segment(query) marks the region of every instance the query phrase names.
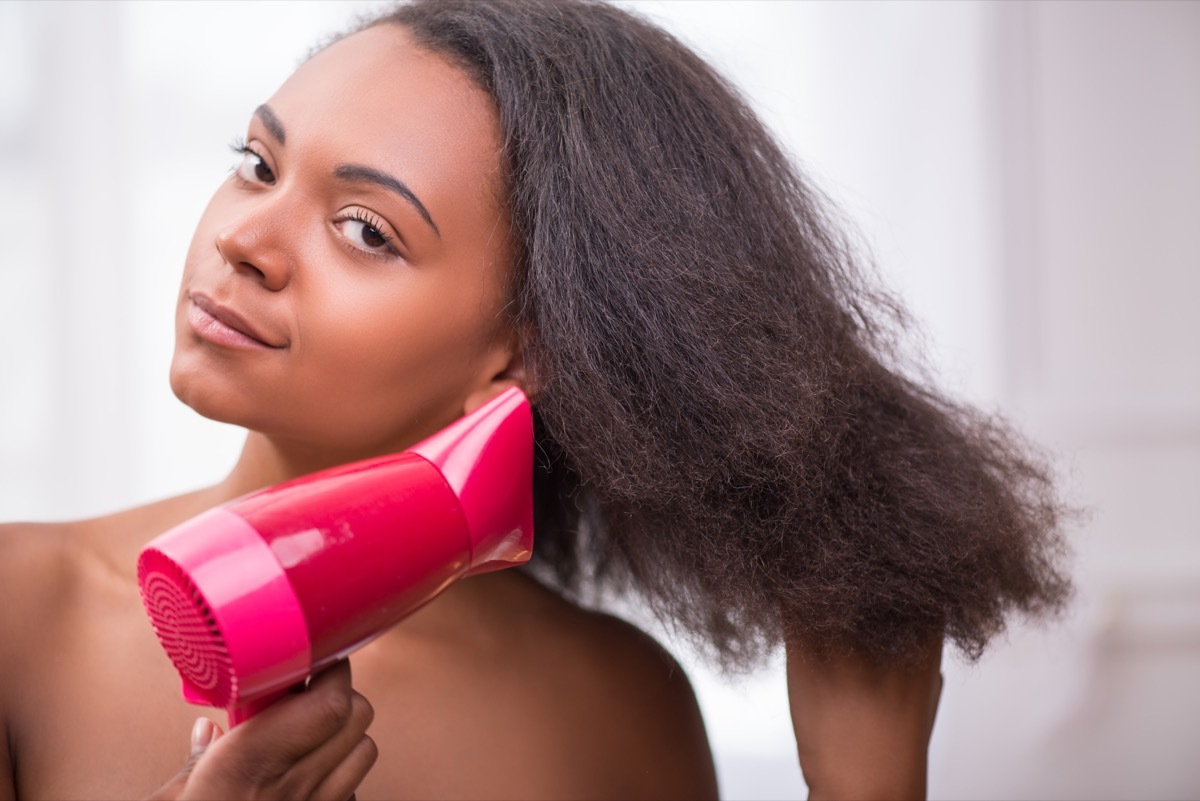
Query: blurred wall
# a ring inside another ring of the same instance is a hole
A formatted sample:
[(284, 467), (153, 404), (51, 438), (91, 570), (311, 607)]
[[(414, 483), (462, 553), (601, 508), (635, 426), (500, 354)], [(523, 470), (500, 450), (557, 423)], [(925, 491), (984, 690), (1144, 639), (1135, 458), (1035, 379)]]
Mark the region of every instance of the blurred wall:
[[(948, 659), (947, 686), (932, 749), (931, 793), (946, 798), (1196, 797), (1200, 774), (1190, 755), (1200, 738), (1200, 693), (1192, 684), (1200, 669), (1200, 544), (1196, 536), (1200, 459), (1200, 329), (1189, 307), (1200, 292), (1196, 223), (1200, 210), (1200, 5), (1185, 3), (794, 3), (738, 2), (625, 2), (675, 31), (733, 78), (814, 178), (846, 211), (889, 284), (903, 294), (925, 326), (922, 346), (951, 390), (1010, 415), (1061, 457), (1066, 489), (1093, 514), (1074, 536), (1080, 594), (1067, 621), (1049, 629), (1018, 628), (976, 667)], [(57, 519), (97, 514), (213, 482), (232, 464), (242, 433), (202, 419), (173, 399), (166, 382), (177, 279), (194, 221), (234, 160), (224, 147), (314, 42), (375, 2), (232, 3), (0, 2), (0, 514), (0, 519)], [(726, 797), (779, 798), (801, 794), (780, 665), (734, 683), (712, 675), (675, 643), (700, 693)]]
[(1200, 324), (1195, 310), (1200, 280), (1200, 3), (1009, 3), (997, 8), (998, 125), (1004, 148), (1002, 323), (1004, 406), (1035, 436), (1068, 457), (1074, 500), (1090, 508), (1090, 518), (1075, 539), (1078, 598), (1065, 625), (1041, 632), (1019, 632), (971, 672), (955, 675), (935, 749), (935, 792), (949, 798), (1195, 798), (1200, 796), (1200, 687), (1200, 370)]

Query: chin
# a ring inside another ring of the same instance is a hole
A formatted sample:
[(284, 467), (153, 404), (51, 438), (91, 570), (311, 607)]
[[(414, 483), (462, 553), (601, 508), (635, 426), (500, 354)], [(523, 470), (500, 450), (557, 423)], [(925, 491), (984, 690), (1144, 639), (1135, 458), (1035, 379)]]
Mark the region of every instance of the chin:
[(169, 385), (174, 395), (183, 403), (201, 416), (218, 422), (251, 428), (247, 406), (252, 404), (252, 399), (247, 396), (245, 387), (225, 386), (209, 371), (202, 370), (188, 364), (188, 359), (176, 353), (169, 370)]
[(339, 454), (346, 452), (355, 453), (356, 440), (350, 432), (324, 430), (328, 426), (318, 426), (305, 419), (281, 416), (287, 406), (281, 406), (277, 399), (257, 396), (243, 383), (227, 380), (209, 370), (196, 370), (186, 366), (187, 359), (172, 362), (169, 376), (172, 392), (179, 400), (202, 417), (290, 442), (312, 452)]

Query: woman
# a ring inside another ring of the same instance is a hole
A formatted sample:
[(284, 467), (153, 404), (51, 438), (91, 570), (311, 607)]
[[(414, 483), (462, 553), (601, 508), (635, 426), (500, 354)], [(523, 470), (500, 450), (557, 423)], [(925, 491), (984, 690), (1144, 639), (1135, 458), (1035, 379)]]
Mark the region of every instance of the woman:
[[(405, 5), (317, 52), (253, 115), (236, 169), (202, 216), (183, 271), (171, 387), (198, 413), (248, 428), (247, 444), (231, 474), (209, 489), (94, 521), (8, 529), (3, 533), (0, 691), (7, 742), (0, 797), (348, 797), (679, 797), (713, 796), (713, 769), (692, 692), (676, 666), (638, 631), (569, 601), (587, 586), (630, 587), (732, 667), (784, 644), (799, 757), (813, 797), (921, 796), (938, 687), (943, 638), (975, 657), (1012, 611), (1043, 612), (1060, 604), (1068, 586), (1056, 567), (1058, 510), (1043, 469), (1003, 429), (891, 370), (895, 305), (864, 284), (813, 194), (748, 110), (708, 67), (662, 32), (603, 4), (505, 1)], [(225, 735), (198, 721), (190, 762), (182, 735), (194, 716), (142, 615), (132, 572), (137, 550), (157, 533), (216, 504), (300, 473), (405, 447), (515, 384), (529, 392), (537, 408), (538, 549), (531, 570), (469, 578), (356, 655), (296, 695)]]

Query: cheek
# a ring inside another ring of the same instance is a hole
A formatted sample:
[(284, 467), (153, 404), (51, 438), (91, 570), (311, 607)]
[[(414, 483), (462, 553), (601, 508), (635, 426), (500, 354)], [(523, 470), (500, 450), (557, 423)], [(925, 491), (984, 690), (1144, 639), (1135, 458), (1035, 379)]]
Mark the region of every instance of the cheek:
[(299, 321), (299, 351), (337, 362), (420, 363), (435, 357), (452, 361), (467, 358), (477, 350), (490, 315), (489, 304), (469, 298), (472, 293), (437, 275), (428, 275), (404, 266), (395, 269), (412, 271), (393, 280), (353, 280), (313, 288), (313, 297), (316, 302), (303, 308)]
[(430, 421), (447, 422), (461, 413), (462, 403), (480, 374), (494, 324), (495, 305), (468, 291), (431, 277), (417, 275), (383, 288), (377, 281), (361, 287), (344, 285), (317, 291), (322, 305), (307, 308), (299, 323), (299, 340), (294, 344), (299, 396), (307, 400), (308, 414), (315, 422), (339, 417), (338, 425), (355, 439), (391, 439), (412, 426), (423, 427)]

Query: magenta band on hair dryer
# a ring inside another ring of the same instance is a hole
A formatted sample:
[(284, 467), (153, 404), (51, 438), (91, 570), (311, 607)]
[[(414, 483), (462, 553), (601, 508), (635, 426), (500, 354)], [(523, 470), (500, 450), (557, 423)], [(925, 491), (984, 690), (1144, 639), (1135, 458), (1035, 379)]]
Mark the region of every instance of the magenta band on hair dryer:
[(308, 677), (370, 641), (462, 577), (524, 563), (532, 552), (532, 416), (526, 396), (515, 388), (406, 451), (317, 472), (243, 497), (190, 519), (152, 540), (141, 553), (137, 569), (142, 598), (157, 636), (183, 679), (183, 694), (190, 702), (227, 709), (231, 727), (261, 710)]

